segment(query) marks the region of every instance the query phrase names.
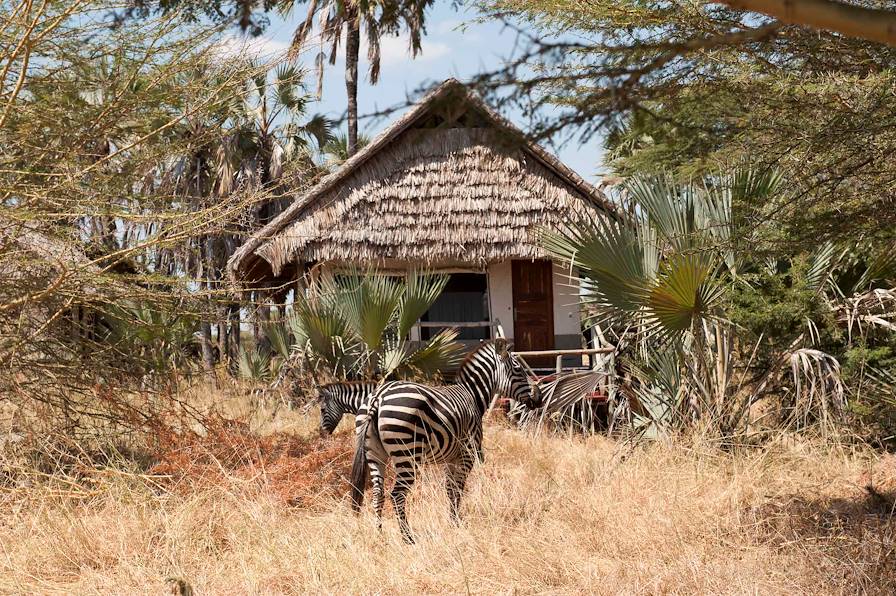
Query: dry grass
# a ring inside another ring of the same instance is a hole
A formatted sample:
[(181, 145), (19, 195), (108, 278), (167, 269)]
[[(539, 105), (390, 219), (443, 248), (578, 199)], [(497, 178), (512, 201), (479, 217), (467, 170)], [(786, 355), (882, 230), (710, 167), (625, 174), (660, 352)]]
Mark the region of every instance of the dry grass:
[[(155, 476), (118, 467), (50, 479), (30, 478), (30, 485), (4, 488), (0, 505), (0, 591), (7, 593), (157, 593), (171, 590), (165, 578), (183, 578), (200, 594), (343, 593), (671, 593), (755, 594), (892, 593), (896, 588), (896, 523), (888, 496), (870, 497), (864, 487), (872, 478), (880, 493), (892, 496), (896, 490), (896, 458), (859, 449), (853, 451), (784, 440), (764, 450), (732, 455), (690, 444), (656, 445), (631, 451), (607, 438), (532, 437), (494, 423), (487, 430), (486, 463), (474, 472), (466, 497), (462, 527), (450, 525), (438, 470), (429, 470), (414, 492), (409, 511), (419, 544), (403, 545), (389, 507), (384, 531), (376, 532), (370, 512), (356, 518), (349, 509), (343, 473), (350, 457), (350, 438), (345, 428), (328, 442), (276, 435), (253, 439), (242, 424), (218, 430), (233, 437), (210, 433), (207, 441), (182, 442), (160, 459)], [(278, 414), (278, 428), (313, 430), (315, 422), (300, 413)]]

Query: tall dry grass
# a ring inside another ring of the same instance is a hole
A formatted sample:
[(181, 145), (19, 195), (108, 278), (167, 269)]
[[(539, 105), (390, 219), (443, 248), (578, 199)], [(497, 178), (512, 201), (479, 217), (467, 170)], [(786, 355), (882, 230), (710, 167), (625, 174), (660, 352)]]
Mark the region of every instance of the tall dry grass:
[[(896, 459), (859, 448), (825, 447), (786, 437), (762, 450), (725, 453), (694, 440), (631, 448), (605, 438), (533, 437), (496, 423), (486, 432), (486, 462), (473, 473), (465, 498), (463, 524), (454, 528), (450, 522), (439, 469), (426, 469), (410, 503), (410, 520), (419, 544), (403, 545), (389, 506), (384, 531), (377, 532), (370, 511), (358, 517), (351, 513), (343, 473), (351, 454), (348, 428), (322, 444), (327, 456), (313, 465), (340, 471), (317, 481), (334, 483), (338, 490), (317, 491), (302, 478), (283, 478), (284, 462), (293, 462), (297, 474), (307, 475), (308, 446), (321, 446), (309, 439), (274, 448), (267, 438), (251, 443), (232, 441), (230, 458), (216, 446), (189, 445), (186, 473), (163, 476), (120, 463), (101, 470), (70, 470), (67, 476), (41, 477), (22, 473), (3, 489), (0, 518), (0, 590), (4, 593), (171, 593), (173, 578), (185, 581), (198, 594), (278, 594), (309, 593), (772, 594), (891, 593), (896, 589), (896, 525), (889, 496), (896, 490)], [(315, 428), (312, 416), (289, 413), (278, 426), (309, 433)], [(273, 458), (256, 457), (265, 447), (280, 449)], [(874, 497), (864, 487), (871, 481), (876, 487)]]

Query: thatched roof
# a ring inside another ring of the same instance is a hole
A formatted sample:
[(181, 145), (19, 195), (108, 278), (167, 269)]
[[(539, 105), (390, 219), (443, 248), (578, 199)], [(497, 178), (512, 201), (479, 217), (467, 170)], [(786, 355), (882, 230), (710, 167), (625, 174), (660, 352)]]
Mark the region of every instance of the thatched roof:
[(391, 259), (432, 265), (449, 262), (477, 265), (513, 258), (534, 258), (543, 256), (535, 241), (539, 227), (553, 227), (586, 214), (613, 212), (613, 208), (600, 192), (535, 143), (458, 81), (450, 79), (435, 89), (373, 141), (303, 195), (275, 219), (247, 240), (227, 264), (233, 281), (254, 281), (279, 277), (294, 263), (336, 261), (375, 264)]

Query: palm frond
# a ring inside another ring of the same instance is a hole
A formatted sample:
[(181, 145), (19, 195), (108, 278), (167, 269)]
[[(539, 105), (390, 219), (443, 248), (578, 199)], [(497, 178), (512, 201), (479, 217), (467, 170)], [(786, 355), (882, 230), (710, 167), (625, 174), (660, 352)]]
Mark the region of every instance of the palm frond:
[(398, 321), (398, 335), (403, 338), (407, 336), (413, 326), (429, 309), (442, 293), (449, 279), (448, 275), (426, 275), (416, 271), (412, 271), (405, 280), (400, 305)]
[(585, 371), (559, 376), (539, 384), (544, 405), (532, 411), (521, 404), (512, 404), (511, 415), (517, 418), (521, 426), (532, 426), (537, 432), (550, 423), (563, 426), (570, 425), (578, 426), (583, 432), (594, 432), (598, 416), (592, 394), (598, 390), (605, 376), (603, 372)]
[(254, 349), (249, 351), (242, 347), (239, 354), (238, 368), (240, 377), (246, 380), (256, 381), (260, 381), (268, 379), (270, 375), (270, 357)]
[(834, 263), (835, 247), (833, 243), (829, 241), (821, 245), (813, 254), (806, 273), (807, 285), (808, 288), (817, 292), (821, 292), (831, 281), (831, 277)]
[(283, 358), (288, 358), (291, 351), (291, 347), (289, 327), (284, 321), (272, 321), (265, 326), (265, 335), (269, 341), (274, 352)]
[(679, 336), (685, 332), (691, 330), (710, 315), (722, 294), (722, 288), (717, 282), (717, 267), (710, 253), (676, 254), (662, 263), (657, 280), (650, 288), (643, 315), (650, 325), (656, 324), (658, 332), (663, 336), (671, 338)]
[(785, 179), (780, 170), (772, 169), (759, 170), (748, 165), (744, 165), (736, 168), (726, 177), (725, 185), (731, 189), (732, 197), (735, 201), (757, 201), (772, 198), (781, 193)]
[(389, 276), (372, 274), (362, 275), (355, 274), (344, 277), (341, 282), (343, 291), (340, 293), (342, 306), (348, 323), (359, 339), (372, 351), (378, 350), (382, 343), (385, 332), (392, 322), (403, 293), (401, 285)]
[(649, 276), (644, 267), (645, 259), (644, 252), (652, 249), (643, 245), (637, 231), (631, 227), (608, 221), (601, 218), (579, 223), (559, 232), (546, 230), (541, 233), (541, 243), (547, 251), (562, 260), (571, 263), (579, 269), (585, 282), (586, 291), (583, 300), (612, 322), (632, 316), (642, 308), (645, 296), (649, 294)]
[(444, 370), (456, 367), (462, 360), (464, 352), (463, 346), (457, 342), (458, 333), (457, 329), (443, 329), (420, 348), (407, 355), (401, 367), (407, 373), (420, 373), (425, 376), (430, 377)]
[(862, 273), (854, 285), (851, 293), (867, 292), (875, 282), (896, 281), (896, 243), (891, 243), (891, 245), (879, 251)]
[(789, 357), (794, 388), (794, 398), (792, 406), (792, 418), (796, 420), (800, 426), (807, 426), (813, 422), (818, 422), (828, 428), (845, 409), (846, 405), (845, 391), (840, 372), (840, 365), (836, 358), (819, 350), (802, 348), (793, 351)]

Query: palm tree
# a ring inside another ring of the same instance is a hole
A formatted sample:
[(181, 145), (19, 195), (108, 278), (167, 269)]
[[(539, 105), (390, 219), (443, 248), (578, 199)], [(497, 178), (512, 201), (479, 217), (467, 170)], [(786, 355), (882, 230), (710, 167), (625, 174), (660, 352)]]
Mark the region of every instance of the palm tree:
[[(366, 33), (368, 44), (369, 79), (372, 84), (378, 83), (380, 68), (380, 39), (384, 36), (398, 34), (405, 29), (409, 36), (409, 48), (413, 58), (421, 52), (421, 38), (424, 31), (425, 12), (432, 4), (434, 0), (411, 0), (370, 2), (365, 0), (310, 0), (304, 22), (296, 29), (289, 53), (291, 58), (295, 59), (308, 42), (314, 26), (316, 16), (319, 22), (321, 39), (321, 49), (316, 59), (318, 78), (318, 95), (321, 91), (324, 58), (323, 43), (329, 44), (329, 64), (335, 63), (338, 46), (345, 29), (345, 75), (347, 98), (348, 156), (354, 155), (358, 148), (358, 121), (357, 98), (358, 68), (362, 25)], [(280, 12), (287, 15), (295, 4), (295, 0), (280, 0)]]
[[(745, 378), (747, 367), (736, 367), (735, 357), (756, 351), (757, 347), (739, 343), (739, 330), (727, 319), (723, 300), (741, 283), (741, 271), (766, 265), (747, 260), (737, 243), (750, 243), (753, 231), (739, 228), (731, 204), (745, 204), (749, 198), (780, 197), (783, 192), (780, 176), (741, 169), (728, 174), (714, 174), (705, 183), (681, 185), (666, 177), (639, 177), (628, 182), (625, 194), (630, 198), (628, 217), (620, 220), (600, 219), (575, 223), (562, 232), (544, 232), (543, 244), (551, 254), (574, 265), (580, 272), (584, 307), (593, 324), (616, 330), (621, 344), (629, 344), (626, 371), (634, 380), (625, 396), (629, 413), (646, 431), (687, 425), (699, 419), (726, 434), (742, 427), (751, 406), (766, 387), (786, 371), (792, 371), (795, 399), (814, 409), (802, 419), (828, 420), (831, 411), (843, 408), (843, 388), (836, 359), (812, 346), (807, 332), (779, 348), (769, 367), (756, 378)], [(814, 255), (808, 282), (822, 300), (825, 280), (830, 278), (832, 250), (823, 250)]]
[(295, 340), (292, 349), (315, 371), (322, 369), (337, 379), (378, 379), (413, 376), (435, 376), (445, 369), (458, 363), (463, 349), (456, 341), (457, 330), (445, 329), (423, 344), (417, 345), (409, 341), (410, 330), (439, 296), (448, 280), (446, 275), (426, 275), (413, 272), (406, 278), (400, 279), (372, 272), (367, 274), (351, 274), (334, 279), (326, 277), (309, 283), (306, 294), (298, 296), (288, 322)]
[[(172, 169), (175, 174), (171, 183), (177, 195), (187, 198), (191, 209), (207, 209), (231, 196), (239, 190), (253, 190), (275, 194), (284, 176), (290, 176), (291, 183), (300, 184), (318, 174), (312, 155), (331, 139), (330, 122), (319, 114), (306, 119), (308, 97), (304, 90), (301, 71), (293, 67), (282, 67), (273, 73), (249, 63), (246, 68), (251, 74), (240, 92), (220, 103), (220, 109), (196, 118), (187, 118), (184, 135), (194, 141), (189, 152), (181, 155)], [(219, 350), (227, 353), (235, 370), (239, 355), (240, 318), (238, 305), (233, 304), (219, 305), (213, 297), (221, 282), (223, 269), (246, 232), (274, 217), (281, 207), (278, 200), (267, 200), (254, 208), (249, 220), (226, 222), (221, 228), (193, 238), (180, 267), (203, 281), (211, 310), (217, 305)], [(205, 316), (200, 326), (204, 362), (207, 370), (212, 368), (211, 325)], [(258, 313), (263, 320), (270, 311), (264, 305)], [(259, 332), (256, 339), (264, 340)]]
[[(304, 88), (304, 73), (294, 66), (282, 65), (272, 74), (264, 68), (247, 81), (245, 92), (234, 109), (231, 129), (219, 151), (219, 176), (220, 192), (227, 193), (240, 186), (248, 186), (278, 195), (285, 178), (289, 178), (292, 189), (316, 177), (319, 171), (313, 158), (313, 152), (321, 150), (332, 138), (330, 121), (321, 115), (305, 118), (310, 99)], [(266, 302), (268, 297), (264, 288), (254, 291), (254, 301), (257, 305), (254, 329), (255, 340), (265, 354), (270, 350), (264, 330), (266, 322), (270, 320), (270, 307)], [(257, 205), (248, 226), (255, 227), (267, 223), (283, 209), (288, 199), (275, 198)], [(233, 250), (223, 257), (222, 267)], [(234, 356), (239, 346), (233, 346)]]
[[(347, 160), (350, 156), (348, 150), (348, 137), (344, 134), (338, 134), (325, 145), (322, 150), (325, 159), (323, 164), (330, 169), (334, 169)], [(357, 149), (361, 149), (370, 143), (370, 138), (363, 134), (358, 137)]]
[[(294, 66), (282, 65), (272, 74), (266, 70), (258, 72), (246, 82), (246, 89), (232, 113), (232, 126), (225, 142), (220, 149), (219, 159), (221, 192), (226, 194), (241, 184), (267, 190), (275, 189), (287, 171), (287, 166), (293, 166), (293, 173), (309, 179), (318, 173), (312, 157), (314, 151), (319, 151), (333, 139), (330, 120), (319, 114), (306, 119), (307, 107), (310, 100), (304, 88), (304, 73)], [(264, 224), (279, 212), (281, 205), (269, 202), (259, 207), (256, 223)]]

